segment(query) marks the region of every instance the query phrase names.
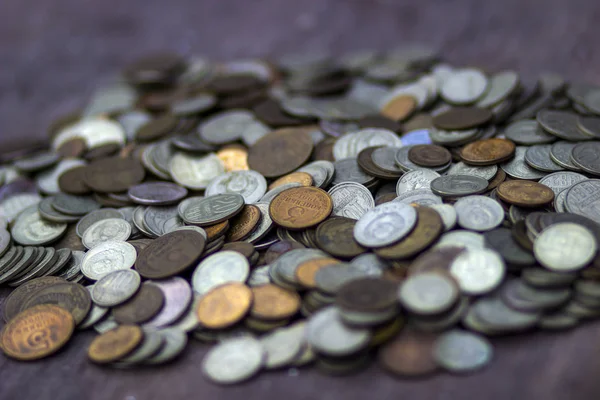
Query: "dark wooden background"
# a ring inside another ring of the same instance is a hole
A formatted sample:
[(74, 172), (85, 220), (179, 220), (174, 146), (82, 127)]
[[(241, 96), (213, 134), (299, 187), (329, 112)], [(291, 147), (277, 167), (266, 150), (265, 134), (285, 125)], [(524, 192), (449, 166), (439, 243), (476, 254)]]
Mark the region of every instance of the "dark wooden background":
[[(46, 137), (45, 129), (52, 118), (81, 106), (94, 87), (110, 78), (123, 64), (151, 50), (174, 49), (184, 54), (199, 54), (221, 59), (313, 51), (338, 53), (352, 49), (391, 49), (405, 42), (422, 42), (436, 47), (454, 64), (480, 65), (494, 69), (514, 68), (531, 77), (541, 71), (559, 72), (569, 79), (600, 83), (600, 4), (599, 0), (543, 1), (511, 0), (440, 0), (432, 1), (398, 0), (314, 0), (296, 1), (286, 0), (164, 0), (1, 0), (0, 5), (0, 153)], [(199, 365), (208, 346), (192, 342), (181, 359), (165, 367), (127, 371), (104, 369), (88, 363), (84, 355), (93, 333), (78, 334), (61, 354), (44, 361), (24, 364), (0, 357), (0, 399), (111, 399), (134, 400), (159, 399), (297, 399), (324, 400), (385, 399), (600, 399), (600, 323), (591, 323), (570, 332), (529, 334), (494, 340), (496, 354), (492, 366), (477, 374), (461, 377), (440, 374), (425, 380), (396, 380), (374, 366), (355, 376), (343, 378), (324, 377), (310, 367), (291, 374), (287, 371), (264, 373), (257, 379), (235, 387), (220, 388), (204, 380)], [(0, 290), (0, 300), (9, 291)]]

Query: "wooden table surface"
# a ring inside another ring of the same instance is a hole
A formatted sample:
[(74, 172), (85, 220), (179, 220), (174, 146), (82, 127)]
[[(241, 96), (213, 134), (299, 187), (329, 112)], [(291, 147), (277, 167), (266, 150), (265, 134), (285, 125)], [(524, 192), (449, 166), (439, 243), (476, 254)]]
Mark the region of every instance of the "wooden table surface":
[[(424, 42), (440, 49), (447, 60), (456, 65), (480, 65), (492, 69), (513, 68), (530, 77), (541, 71), (555, 71), (572, 80), (583, 80), (600, 84), (600, 52), (597, 45), (600, 38), (600, 4), (597, 0), (545, 1), (502, 0), (491, 1), (461, 0), (412, 1), (408, 0), (310, 0), (293, 2), (282, 0), (173, 0), (166, 2), (151, 0), (5, 0), (0, 3), (0, 153), (47, 138), (45, 128), (54, 117), (83, 105), (93, 88), (109, 79), (124, 63), (152, 50), (174, 49), (186, 55), (197, 54), (226, 59), (307, 51), (338, 53), (353, 49), (391, 49), (405, 42)], [(0, 356), (0, 399), (121, 399), (125, 400), (166, 399), (304, 399), (317, 400), (392, 399), (600, 399), (600, 323), (590, 323), (572, 331), (552, 334), (543, 332), (494, 339), (495, 355), (493, 363), (481, 372), (467, 376), (438, 375), (424, 380), (397, 380), (374, 366), (353, 377), (334, 378), (321, 375), (313, 368), (266, 373), (240, 386), (221, 388), (204, 380), (199, 365), (208, 347), (192, 340), (181, 360), (156, 369), (114, 370), (97, 367), (86, 360), (85, 351), (94, 334), (79, 332), (62, 353), (41, 362), (19, 363)], [(9, 291), (0, 288), (0, 302)]]

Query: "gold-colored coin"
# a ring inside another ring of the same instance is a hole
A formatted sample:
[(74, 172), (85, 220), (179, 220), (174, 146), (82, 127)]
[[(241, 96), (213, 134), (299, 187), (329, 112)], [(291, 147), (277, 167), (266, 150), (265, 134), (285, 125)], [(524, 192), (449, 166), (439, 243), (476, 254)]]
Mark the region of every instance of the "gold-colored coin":
[(7, 356), (20, 360), (34, 360), (43, 358), (56, 352), (68, 342), (75, 328), (75, 322), (71, 313), (56, 305), (45, 304), (32, 307), (18, 314), (8, 322), (3, 331), (1, 339), (2, 349)]
[(227, 172), (234, 171), (245, 170), (249, 170), (248, 161), (248, 153), (247, 149), (241, 146), (237, 145), (233, 145), (231, 146), (227, 146), (217, 152), (217, 156), (223, 164)]
[(230, 228), (227, 233), (227, 237), (228, 241), (233, 242), (242, 240), (250, 234), (256, 227), (262, 216), (260, 209), (256, 206), (252, 205), (245, 205), (241, 212), (232, 219), (230, 224)]
[(268, 188), (269, 191), (285, 184), (292, 183), (298, 183), (303, 186), (312, 186), (313, 182), (313, 179), (311, 175), (305, 172), (294, 172), (289, 174), (288, 174), (279, 178), (270, 184)]
[(98, 336), (93, 340), (88, 349), (88, 356), (91, 361), (101, 364), (117, 361), (123, 358), (132, 352), (142, 342), (144, 335), (140, 327), (133, 325), (121, 325), (116, 328), (106, 332)]
[(302, 263), (296, 268), (295, 275), (296, 280), (303, 286), (307, 288), (316, 288), (315, 278), (315, 274), (322, 268), (329, 265), (340, 263), (340, 261), (334, 258), (318, 258), (316, 259), (312, 259)]
[(229, 227), (229, 221), (225, 221), (212, 225), (204, 227), (203, 228), (207, 235), (207, 242), (209, 242), (225, 234)]
[(290, 317), (297, 313), (301, 305), (301, 299), (298, 293), (284, 289), (278, 286), (272, 284), (268, 284), (252, 288), (254, 299), (250, 312), (251, 316), (263, 320), (274, 321), (285, 319)]
[(273, 222), (282, 227), (292, 230), (296, 230), (303, 229), (314, 226), (326, 219), (330, 214), (333, 206), (331, 197), (324, 190), (314, 187), (296, 187), (284, 191), (277, 195), (272, 201), (269, 206), (269, 213)]
[(416, 99), (412, 96), (408, 95), (401, 95), (392, 99), (384, 105), (381, 111), (381, 114), (386, 117), (396, 121), (402, 121), (409, 117), (415, 110), (417, 105)]
[(213, 289), (203, 296), (198, 305), (197, 310), (198, 319), (202, 326), (211, 329), (223, 329), (232, 326), (241, 320), (246, 314), (250, 308), (253, 300), (253, 292), (245, 285), (237, 282), (222, 285)]

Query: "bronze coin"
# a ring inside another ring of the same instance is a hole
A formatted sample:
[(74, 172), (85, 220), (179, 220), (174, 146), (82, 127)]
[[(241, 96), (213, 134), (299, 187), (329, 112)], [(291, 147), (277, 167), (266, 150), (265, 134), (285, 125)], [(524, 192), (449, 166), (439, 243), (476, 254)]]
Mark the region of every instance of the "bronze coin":
[(403, 121), (411, 115), (414, 111), (416, 109), (417, 103), (416, 99), (412, 96), (408, 95), (401, 95), (394, 98), (385, 104), (381, 110), (381, 114), (386, 117), (396, 121)]
[(89, 164), (86, 169), (84, 174), (85, 184), (93, 190), (97, 192), (106, 193), (112, 193), (125, 192), (132, 186), (142, 182), (145, 176), (145, 170), (140, 162), (132, 158), (123, 159), (116, 157), (112, 157), (94, 161)]
[(150, 279), (161, 279), (170, 277), (178, 274), (184, 271), (193, 265), (198, 260), (205, 248), (205, 239), (200, 233), (189, 230), (179, 230), (164, 235), (156, 239), (147, 247), (142, 250), (137, 259), (135, 267), (142, 277)]
[(85, 151), (87, 146), (86, 141), (82, 138), (74, 138), (66, 141), (57, 148), (57, 153), (63, 158), (76, 158), (81, 156)]
[(362, 118), (357, 121), (358, 125), (362, 128), (380, 128), (389, 130), (393, 132), (399, 133), (403, 131), (402, 125), (394, 120), (381, 115), (369, 115)]
[(512, 141), (506, 139), (494, 138), (489, 139), (479, 140), (466, 145), (461, 151), (461, 158), (466, 164), (478, 166), (485, 166), (499, 163), (508, 160), (513, 157), (516, 147)]
[(242, 240), (252, 233), (261, 219), (262, 215), (260, 210), (257, 206), (251, 205), (245, 205), (240, 213), (230, 220), (230, 227), (227, 233), (227, 240), (233, 242)]
[(254, 246), (250, 243), (242, 241), (233, 242), (224, 244), (221, 251), (226, 251), (228, 250), (235, 251), (241, 254), (245, 257), (249, 259), (255, 254), (257, 254)]
[(268, 284), (251, 288), (254, 300), (250, 309), (250, 315), (255, 318), (267, 321), (277, 321), (289, 318), (296, 314), (300, 308), (301, 303), (301, 299), (297, 292), (284, 289), (274, 284)]
[(333, 147), (336, 141), (336, 138), (325, 138), (320, 142), (316, 145), (311, 159), (314, 160), (322, 160), (334, 162), (335, 160), (333, 153)]
[(446, 165), (452, 160), (452, 156), (450, 152), (442, 146), (424, 144), (426, 145), (416, 145), (411, 147), (408, 153), (409, 160), (415, 164), (425, 167), (440, 167)]
[(376, 277), (366, 277), (353, 280), (343, 285), (336, 294), (336, 305), (345, 310), (361, 312), (375, 312), (387, 310), (397, 305), (397, 297), (398, 285), (388, 280)]
[(88, 349), (88, 358), (95, 363), (104, 364), (120, 360), (134, 351), (140, 344), (144, 337), (143, 331), (140, 327), (133, 325), (121, 325), (98, 336), (93, 340)]
[(253, 294), (252, 290), (242, 283), (236, 282), (221, 285), (214, 288), (202, 296), (196, 309), (198, 320), (202, 326), (211, 329), (224, 329), (232, 326), (244, 318), (250, 309), (253, 302)]
[(493, 117), (493, 113), (489, 110), (485, 108), (473, 107), (453, 107), (447, 111), (435, 116), (433, 119), (433, 123), (437, 128), (450, 131), (457, 130), (465, 130), (475, 128), (487, 123)]
[(61, 307), (71, 313), (77, 326), (86, 317), (91, 307), (91, 297), (88, 290), (78, 284), (70, 282), (60, 282), (46, 286), (32, 293), (22, 304), (21, 311), (40, 304), (53, 304)]
[(327, 266), (334, 264), (338, 264), (341, 262), (335, 258), (325, 257), (323, 258), (318, 258), (309, 260), (302, 263), (296, 268), (295, 275), (296, 281), (306, 288), (316, 288), (315, 274), (321, 269)]
[(404, 124), (404, 128), (405, 132), (409, 132), (415, 130), (429, 129), (434, 128), (433, 122), (433, 118), (428, 114), (420, 113), (415, 115), (408, 120)]
[(221, 108), (226, 109), (237, 109), (242, 108), (251, 109), (266, 101), (269, 96), (269, 92), (264, 88), (259, 88), (254, 90), (235, 93), (224, 98), (220, 98), (218, 103)]
[(503, 169), (499, 168), (498, 169), (496, 173), (493, 178), (489, 181), (488, 188), (487, 186), (486, 191), (488, 191), (492, 190), (496, 188), (503, 182), (506, 180), (506, 174)]
[(305, 172), (293, 172), (283, 176), (279, 178), (273, 182), (267, 187), (269, 191), (274, 189), (285, 184), (292, 183), (298, 183), (302, 186), (312, 186), (313, 182), (313, 179), (311, 175)]
[(331, 198), (328, 193), (321, 189), (313, 187), (296, 187), (284, 191), (277, 195), (271, 202), (269, 206), (269, 214), (274, 223), (287, 229), (295, 230), (308, 228), (317, 225), (328, 217), (332, 211), (333, 203)]
[(500, 199), (510, 204), (513, 204), (522, 207), (527, 207), (531, 208), (540, 207), (550, 203), (554, 200), (554, 193), (552, 189), (547, 186), (537, 182), (522, 180), (512, 180), (510, 181), (506, 181), (500, 184), (497, 189), (497, 194)]
[(65, 193), (76, 195), (88, 194), (92, 191), (85, 183), (85, 172), (87, 168), (86, 166), (80, 166), (68, 170), (61, 174), (58, 179), (58, 184), (61, 191)]
[(97, 160), (96, 159), (109, 157), (117, 155), (121, 149), (121, 145), (114, 143), (110, 143), (108, 144), (102, 145), (89, 150), (83, 157), (89, 161)]
[(404, 239), (390, 246), (375, 249), (375, 254), (384, 259), (404, 259), (409, 258), (421, 252), (435, 242), (442, 233), (444, 229), (442, 220), (439, 214), (430, 207), (416, 207), (418, 217), (416, 227)]
[(7, 322), (16, 316), (21, 311), (23, 303), (28, 299), (30, 295), (38, 290), (56, 283), (65, 282), (65, 280), (61, 278), (53, 276), (46, 276), (33, 279), (27, 282), (13, 290), (4, 302), (3, 309), (3, 316), (5, 321)]
[(409, 331), (404, 331), (392, 341), (382, 346), (378, 353), (378, 360), (380, 365), (390, 372), (396, 375), (413, 377), (427, 375), (436, 371), (438, 366), (433, 356), (433, 347), (438, 335), (423, 332)]
[(270, 264), (277, 260), (281, 255), (289, 251), (296, 249), (301, 249), (306, 247), (301, 243), (289, 240), (282, 240), (274, 244), (269, 247), (265, 254), (264, 260), (266, 264)]
[(207, 242), (211, 242), (220, 237), (224, 235), (228, 230), (230, 226), (229, 221), (225, 221), (212, 225), (203, 227), (207, 235)]
[(313, 144), (312, 139), (308, 130), (303, 128), (286, 128), (273, 131), (260, 139), (248, 150), (248, 164), (251, 169), (257, 171), (267, 178), (275, 178), (289, 173), (295, 170), (304, 164), (309, 158), (313, 149)]
[(407, 271), (408, 275), (412, 275), (421, 273), (434, 272), (448, 273), (450, 266), (456, 257), (466, 249), (464, 247), (450, 246), (445, 246), (443, 247), (434, 249), (420, 254), (410, 265)]
[(144, 143), (158, 140), (172, 133), (173, 133), (179, 122), (179, 120), (174, 114), (165, 114), (160, 117), (149, 121), (143, 125), (136, 131), (135, 136), (136, 141)]
[(253, 107), (253, 111), (257, 118), (269, 125), (275, 128), (280, 127), (286, 127), (304, 125), (312, 121), (294, 117), (284, 112), (277, 101), (270, 99), (267, 100)]
[(137, 293), (132, 298), (112, 309), (112, 314), (116, 322), (123, 324), (140, 324), (149, 320), (158, 314), (163, 307), (165, 300), (162, 290), (157, 286), (149, 282), (144, 282)]
[(381, 146), (376, 147), (369, 147), (364, 149), (358, 154), (357, 158), (357, 162), (360, 168), (367, 174), (377, 178), (389, 180), (394, 180), (398, 178), (402, 173), (393, 173), (382, 169), (376, 165), (373, 161), (372, 157), (372, 153)]
[(316, 230), (316, 239), (318, 247), (335, 257), (344, 258), (352, 258), (367, 251), (354, 238), (354, 227), (357, 221), (346, 217), (334, 217), (321, 223)]

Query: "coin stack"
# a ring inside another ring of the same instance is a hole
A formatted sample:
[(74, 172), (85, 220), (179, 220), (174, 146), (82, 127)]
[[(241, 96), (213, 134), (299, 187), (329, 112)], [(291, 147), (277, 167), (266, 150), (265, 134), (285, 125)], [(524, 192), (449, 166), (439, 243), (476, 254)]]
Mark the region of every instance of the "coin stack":
[(600, 86), (568, 82), (550, 73), (531, 80), (513, 71), (492, 71), (447, 65), (436, 52), (415, 45), (385, 53), (362, 52), (333, 57), (299, 55), (268, 60), (250, 59), (222, 62), (167, 53), (153, 54), (131, 63), (112, 84), (99, 88), (82, 108), (49, 125), (50, 148), (4, 155), (0, 172), (0, 283), (15, 288), (3, 303), (4, 328), (0, 337), (2, 352), (18, 360), (37, 360), (61, 350), (76, 330), (93, 329), (99, 333), (87, 348), (90, 362), (122, 368), (171, 362), (185, 349), (190, 338), (213, 345), (201, 364), (205, 377), (219, 384), (234, 384), (265, 370), (314, 365), (327, 374), (344, 375), (376, 362), (396, 376), (422, 376), (442, 370), (460, 374), (478, 370), (492, 361), (493, 349), (490, 337), (539, 329), (563, 330), (600, 316), (600, 178)]

